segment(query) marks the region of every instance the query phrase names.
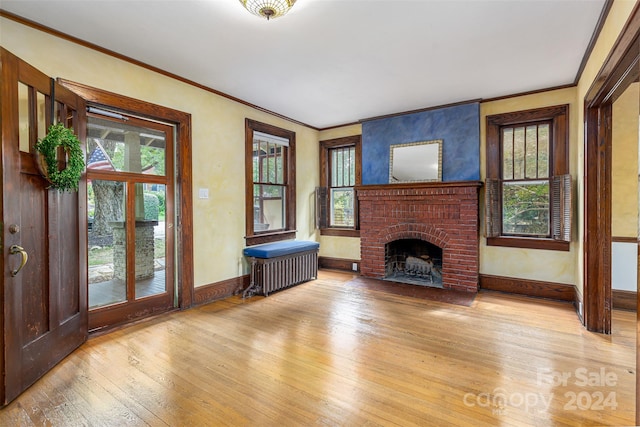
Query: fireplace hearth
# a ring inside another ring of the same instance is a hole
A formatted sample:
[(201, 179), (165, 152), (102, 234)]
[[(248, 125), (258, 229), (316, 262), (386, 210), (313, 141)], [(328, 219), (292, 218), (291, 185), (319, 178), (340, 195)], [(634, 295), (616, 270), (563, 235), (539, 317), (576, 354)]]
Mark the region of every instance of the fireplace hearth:
[(359, 204), (361, 248), (361, 276), (398, 281), (425, 286), (434, 286), (477, 293), (479, 278), (479, 240), (478, 195), (481, 182), (459, 182), (411, 183), (380, 185), (370, 185), (356, 187)]

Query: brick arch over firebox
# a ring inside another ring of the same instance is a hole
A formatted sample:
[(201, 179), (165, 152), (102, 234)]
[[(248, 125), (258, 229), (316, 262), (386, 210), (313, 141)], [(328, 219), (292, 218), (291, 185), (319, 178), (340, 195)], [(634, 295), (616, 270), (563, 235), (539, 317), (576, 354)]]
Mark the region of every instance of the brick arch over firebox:
[(447, 232), (443, 229), (434, 227), (426, 224), (404, 223), (393, 225), (381, 230), (379, 234), (379, 241), (385, 245), (396, 240), (407, 239), (416, 239), (426, 241), (439, 247), (444, 250), (446, 249), (449, 239)]

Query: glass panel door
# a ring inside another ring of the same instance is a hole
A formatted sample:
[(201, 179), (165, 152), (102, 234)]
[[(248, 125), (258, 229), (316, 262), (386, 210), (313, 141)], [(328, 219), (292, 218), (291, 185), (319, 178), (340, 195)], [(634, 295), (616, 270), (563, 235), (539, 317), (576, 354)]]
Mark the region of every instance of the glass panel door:
[(173, 127), (133, 117), (112, 118), (90, 114), (87, 123), (88, 237), (90, 330), (121, 323), (148, 313), (155, 313), (173, 308), (175, 289), (173, 274), (173, 157)]
[(87, 186), (88, 200), (88, 263), (89, 309), (117, 303), (125, 302), (127, 298), (126, 288), (127, 272), (127, 264), (126, 259), (127, 247), (126, 230), (127, 226), (125, 208), (126, 204), (125, 183), (111, 180), (94, 180), (89, 181)]
[(136, 228), (135, 232), (136, 250), (135, 276), (136, 284), (136, 298), (141, 298), (165, 292), (166, 276), (167, 247), (166, 230), (166, 188), (163, 184), (135, 183), (136, 200), (143, 199), (144, 208), (142, 217), (136, 219)]

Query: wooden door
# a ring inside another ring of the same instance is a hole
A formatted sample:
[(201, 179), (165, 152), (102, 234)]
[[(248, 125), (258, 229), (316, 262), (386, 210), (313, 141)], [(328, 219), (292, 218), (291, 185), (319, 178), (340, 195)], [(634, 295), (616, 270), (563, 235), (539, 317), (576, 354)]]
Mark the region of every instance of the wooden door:
[[(85, 209), (86, 185), (83, 179), (78, 192), (62, 192), (48, 188), (49, 184), (40, 174), (34, 160), (34, 147), (37, 139), (43, 137), (53, 118), (74, 129), (80, 140), (84, 142), (85, 106), (83, 100), (28, 64), (2, 48), (1, 53), (2, 79), (1, 98), (2, 124), (2, 145), (0, 155), (2, 167), (2, 199), (0, 207), (3, 221), (2, 248), (4, 256), (0, 257), (3, 271), (1, 286), (2, 294), (2, 364), (5, 375), (0, 390), (0, 404), (5, 405), (13, 399), (87, 339), (86, 236), (79, 232), (86, 229)], [(64, 160), (60, 160), (60, 168), (65, 167)], [(26, 264), (16, 272), (24, 259)]]

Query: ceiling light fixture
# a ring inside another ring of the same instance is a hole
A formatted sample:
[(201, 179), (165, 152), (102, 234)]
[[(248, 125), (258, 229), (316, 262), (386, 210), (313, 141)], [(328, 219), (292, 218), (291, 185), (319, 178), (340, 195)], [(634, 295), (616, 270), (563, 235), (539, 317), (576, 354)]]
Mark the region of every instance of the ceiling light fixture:
[(239, 0), (240, 2), (248, 11), (257, 16), (265, 18), (268, 20), (285, 15), (293, 6), (297, 0)]

